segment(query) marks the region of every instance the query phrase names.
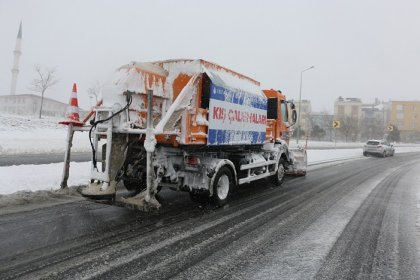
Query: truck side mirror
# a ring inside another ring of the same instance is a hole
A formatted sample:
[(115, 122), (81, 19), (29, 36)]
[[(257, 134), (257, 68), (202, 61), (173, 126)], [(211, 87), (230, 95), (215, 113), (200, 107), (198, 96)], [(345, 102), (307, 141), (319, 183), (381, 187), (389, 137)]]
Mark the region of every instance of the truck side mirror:
[(293, 107), (292, 112), (292, 125), (294, 125), (296, 123), (297, 119), (297, 113), (295, 109)]
[(294, 103), (290, 101), (287, 101), (288, 105), (289, 114), (291, 121), (289, 125), (289, 127), (294, 125), (296, 123), (297, 119), (297, 115), (296, 108)]
[(295, 104), (291, 102), (289, 102), (290, 104), (291, 109), (294, 110), (295, 110)]

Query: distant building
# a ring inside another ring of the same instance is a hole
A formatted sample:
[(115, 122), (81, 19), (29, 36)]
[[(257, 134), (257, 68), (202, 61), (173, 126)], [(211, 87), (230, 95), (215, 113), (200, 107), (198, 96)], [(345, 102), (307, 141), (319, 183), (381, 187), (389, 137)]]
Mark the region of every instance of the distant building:
[(389, 122), (389, 107), (390, 103), (384, 102), (380, 102), (377, 98), (374, 103), (370, 104), (363, 104), (362, 109), (361, 132), (361, 136), (363, 141), (370, 139), (385, 139), (388, 132), (386, 128)]
[(386, 102), (376, 102), (373, 104), (363, 104), (362, 107), (362, 121), (366, 124), (377, 123), (381, 124), (382, 127), (385, 128), (389, 122), (389, 108), (390, 104)]
[(362, 118), (362, 102), (360, 98), (346, 98), (340, 97), (335, 101), (334, 108), (334, 115), (336, 119), (341, 120), (339, 119), (344, 119), (345, 117), (349, 117), (358, 122), (360, 122)]
[(400, 132), (401, 140), (404, 141), (409, 141), (420, 142), (420, 101), (391, 101), (390, 112), (390, 118), (389, 123), (396, 126)]
[[(300, 126), (302, 131), (308, 131), (310, 128), (311, 123), (310, 122), (310, 115), (312, 111), (311, 102), (310, 100), (301, 100), (301, 104), (299, 104), (299, 101), (291, 100), (295, 105), (296, 107), (296, 111), (299, 117), (299, 110), (300, 112)], [(297, 124), (299, 123), (299, 118), (298, 118), (297, 122)]]
[[(23, 115), (34, 116), (38, 116), (40, 108), (41, 102), (41, 97), (37, 95), (29, 94), (23, 94), (19, 95), (6, 95), (0, 96), (0, 112), (3, 112), (11, 114)], [(49, 98), (44, 97), (42, 115), (43, 116), (60, 117), (64, 117), (68, 104), (63, 103)]]
[(360, 141), (361, 137), (362, 111), (362, 100), (359, 98), (344, 98), (340, 96), (334, 103), (334, 119), (340, 121), (340, 127), (335, 130), (335, 139), (349, 141)]

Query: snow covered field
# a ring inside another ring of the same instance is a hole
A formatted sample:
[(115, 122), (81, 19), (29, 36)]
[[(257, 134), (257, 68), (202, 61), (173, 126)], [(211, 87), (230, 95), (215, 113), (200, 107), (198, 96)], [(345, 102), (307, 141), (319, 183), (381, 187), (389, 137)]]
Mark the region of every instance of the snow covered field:
[[(44, 153), (63, 152), (64, 155), (67, 127), (57, 124), (59, 120), (55, 119), (31, 119), (27, 117), (22, 117), (0, 114), (0, 155), (16, 155), (28, 153)], [(56, 164), (32, 165), (24, 165), (0, 167), (0, 195), (11, 194), (20, 191), (55, 190), (59, 188), (62, 174), (63, 163), (54, 163)], [(362, 157), (362, 149), (363, 143), (338, 143), (335, 145), (341, 149), (334, 149), (334, 143), (328, 142), (308, 142), (308, 161), (309, 165), (339, 159), (345, 159)], [(68, 182), (70, 186), (77, 186), (86, 184), (89, 180), (90, 166), (90, 162), (77, 163), (72, 161), (71, 165), (69, 181)], [(75, 133), (72, 151), (86, 152), (90, 152), (90, 146), (86, 132)], [(397, 145), (396, 149), (396, 153), (420, 151), (420, 145)], [(318, 148), (323, 147), (328, 148), (321, 150), (310, 150), (310, 148)]]
[[(4, 114), (0, 114), (0, 155), (9, 155), (31, 153), (35, 154), (42, 153), (47, 153), (62, 152), (64, 155), (65, 147), (65, 142), (67, 135), (67, 127), (58, 123), (61, 119), (48, 118), (46, 117), (42, 119)], [(72, 151), (77, 152), (81, 152), (90, 151), (90, 146), (87, 132), (79, 132), (74, 135)]]

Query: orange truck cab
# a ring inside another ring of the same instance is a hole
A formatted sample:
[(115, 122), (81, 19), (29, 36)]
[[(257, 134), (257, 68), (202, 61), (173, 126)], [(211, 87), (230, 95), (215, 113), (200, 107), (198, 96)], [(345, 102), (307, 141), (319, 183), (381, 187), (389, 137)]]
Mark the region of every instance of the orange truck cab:
[(276, 142), (280, 139), (284, 140), (288, 145), (291, 137), (291, 133), (290, 128), (296, 121), (296, 117), (297, 117), (294, 105), (293, 103), (289, 103), (286, 99), (286, 96), (282, 94), (282, 92), (278, 90), (271, 89), (269, 90), (262, 90), (267, 98), (267, 130), (266, 135), (267, 141), (272, 142)]

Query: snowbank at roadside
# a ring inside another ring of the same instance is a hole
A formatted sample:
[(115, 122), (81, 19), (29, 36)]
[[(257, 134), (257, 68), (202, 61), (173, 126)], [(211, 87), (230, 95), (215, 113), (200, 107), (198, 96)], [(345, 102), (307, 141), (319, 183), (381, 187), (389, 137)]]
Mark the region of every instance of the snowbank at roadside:
[[(0, 114), (0, 155), (23, 154), (59, 153), (58, 152), (64, 153), (66, 144), (67, 134), (67, 127), (58, 123), (61, 119), (49, 118), (46, 117), (41, 119), (28, 117)], [(76, 132), (74, 135), (72, 151), (77, 152), (90, 152), (90, 144), (87, 132)]]
[[(63, 170), (63, 163), (56, 163), (52, 164), (32, 165), (24, 165), (0, 167), (0, 194), (9, 194), (20, 191), (56, 190), (60, 188), (61, 177)], [(90, 162), (84, 162), (80, 163), (72, 162), (70, 169), (70, 174), (68, 182), (68, 186), (73, 186), (86, 185), (89, 180), (90, 170)]]

